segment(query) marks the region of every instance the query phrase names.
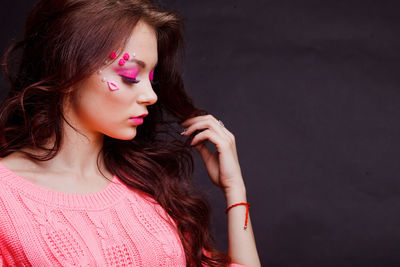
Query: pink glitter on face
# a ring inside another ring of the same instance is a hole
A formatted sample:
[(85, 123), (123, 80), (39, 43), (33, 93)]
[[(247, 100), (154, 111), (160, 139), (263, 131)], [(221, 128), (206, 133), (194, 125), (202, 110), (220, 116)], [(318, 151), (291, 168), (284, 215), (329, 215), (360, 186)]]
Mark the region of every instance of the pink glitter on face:
[(122, 66), (127, 62), (123, 59), (120, 59), (119, 61), (119, 65)]
[(113, 51), (110, 55), (109, 57), (112, 59), (115, 59), (117, 56), (117, 54)]
[(149, 75), (149, 78), (152, 82), (154, 78), (154, 70), (152, 70)]
[(130, 55), (127, 53), (126, 53), (123, 55), (123, 59), (127, 61), (128, 59), (129, 61)]
[(107, 83), (109, 87), (110, 90), (112, 91), (119, 90), (119, 88), (117, 82), (113, 81), (108, 81)]

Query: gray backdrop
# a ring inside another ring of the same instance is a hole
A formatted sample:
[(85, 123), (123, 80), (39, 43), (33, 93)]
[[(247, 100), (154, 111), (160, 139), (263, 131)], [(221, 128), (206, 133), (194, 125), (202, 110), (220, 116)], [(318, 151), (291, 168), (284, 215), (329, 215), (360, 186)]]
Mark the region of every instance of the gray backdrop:
[[(264, 266), (400, 266), (400, 206), (399, 157), (400, 77), (397, 73), (400, 49), (398, 1), (314, 0), (255, 0), (251, 1), (225, 0), (214, 1), (162, 0), (163, 4), (179, 11), (186, 21), (186, 59), (183, 73), (188, 91), (197, 105), (222, 120), (228, 129), (235, 134), (241, 166), (246, 184), (251, 217), (260, 258)], [(210, 183), (200, 156), (196, 155), (196, 168), (195, 180), (209, 195), (213, 208), (213, 231), (220, 249), (227, 251), (226, 216), (223, 212), (225, 205), (222, 193)], [(26, 14), (35, 1), (14, 0), (1, 3), (2, 50), (11, 38), (20, 36)], [(1, 92), (3, 96), (7, 89), (2, 77)]]

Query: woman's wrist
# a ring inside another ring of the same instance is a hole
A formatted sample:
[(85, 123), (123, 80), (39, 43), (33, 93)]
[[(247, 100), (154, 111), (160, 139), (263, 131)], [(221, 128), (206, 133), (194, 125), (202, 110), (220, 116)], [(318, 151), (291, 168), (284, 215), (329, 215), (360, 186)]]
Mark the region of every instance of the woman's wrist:
[(227, 206), (228, 207), (234, 204), (242, 202), (247, 202), (246, 189), (244, 185), (243, 183), (243, 185), (239, 185), (228, 188), (224, 190), (224, 195), (226, 200)]

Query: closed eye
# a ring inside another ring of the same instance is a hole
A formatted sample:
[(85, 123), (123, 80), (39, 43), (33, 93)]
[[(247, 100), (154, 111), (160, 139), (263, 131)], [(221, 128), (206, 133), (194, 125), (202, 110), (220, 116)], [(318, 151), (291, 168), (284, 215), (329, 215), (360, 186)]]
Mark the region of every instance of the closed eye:
[(131, 83), (135, 84), (139, 82), (140, 81), (135, 78), (132, 78), (124, 76), (121, 75), (122, 80), (127, 83)]

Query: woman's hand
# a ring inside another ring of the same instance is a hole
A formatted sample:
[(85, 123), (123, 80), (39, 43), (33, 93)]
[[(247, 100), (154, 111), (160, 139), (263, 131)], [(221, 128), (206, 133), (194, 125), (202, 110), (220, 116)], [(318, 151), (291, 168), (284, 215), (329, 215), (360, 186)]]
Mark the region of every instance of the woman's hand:
[[(204, 130), (195, 135), (191, 143), (201, 155), (202, 158), (206, 166), (207, 171), (213, 183), (221, 188), (225, 192), (238, 188), (244, 188), (244, 184), (238, 159), (234, 135), (223, 126), (219, 124), (218, 120), (211, 115), (192, 117), (184, 122), (180, 125), (188, 129), (181, 135), (189, 136), (197, 130)], [(208, 149), (205, 143), (207, 139), (216, 146), (217, 150), (214, 154)]]
[[(212, 115), (207, 115), (203, 116), (198, 116), (187, 120), (180, 125), (188, 129), (182, 135), (189, 136), (197, 131), (201, 131), (195, 135), (191, 143), (200, 153), (205, 164), (209, 175), (213, 183), (222, 188), (226, 198), (228, 207), (234, 204), (243, 202), (247, 203), (245, 188), (238, 160), (234, 135), (219, 123)], [(253, 232), (250, 217), (249, 217), (247, 230), (243, 231), (244, 209), (242, 205), (240, 208), (236, 208), (228, 213), (228, 250), (233, 262), (239, 263), (245, 266), (261, 266), (257, 251)], [(217, 150), (214, 154), (208, 149), (205, 143), (207, 139), (216, 146)]]

